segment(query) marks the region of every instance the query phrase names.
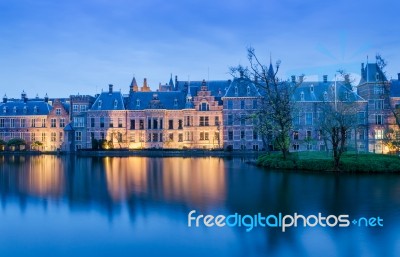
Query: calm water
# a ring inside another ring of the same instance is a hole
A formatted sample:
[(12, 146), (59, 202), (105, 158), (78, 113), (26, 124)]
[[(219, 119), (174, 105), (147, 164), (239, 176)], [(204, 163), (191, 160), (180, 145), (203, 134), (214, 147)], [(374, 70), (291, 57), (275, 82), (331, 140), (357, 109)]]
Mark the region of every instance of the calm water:
[[(303, 174), (292, 172), (279, 172), (267, 171), (245, 164), (243, 159), (197, 158), (144, 158), (140, 157), (118, 158), (80, 158), (47, 156), (19, 157), (0, 156), (0, 256), (311, 256), (400, 256), (400, 175), (376, 175), (364, 176), (325, 174)], [(384, 227), (364, 228), (353, 226), (346, 228), (290, 228), (284, 233), (278, 228), (256, 228), (247, 233), (243, 227), (229, 228), (187, 227), (187, 214), (192, 210), (206, 214), (255, 214), (259, 212), (267, 215), (281, 212), (287, 214), (300, 213), (306, 215), (319, 213), (336, 215), (344, 213), (354, 216), (381, 216), (384, 220)]]

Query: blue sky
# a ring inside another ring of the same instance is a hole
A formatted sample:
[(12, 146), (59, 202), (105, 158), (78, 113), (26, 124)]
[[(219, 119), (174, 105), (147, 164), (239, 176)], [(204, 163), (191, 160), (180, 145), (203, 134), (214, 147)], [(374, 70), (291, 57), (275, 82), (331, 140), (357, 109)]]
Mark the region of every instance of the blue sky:
[(19, 97), (23, 89), (28, 93), (28, 97), (43, 96), (46, 92), (51, 97), (63, 97), (73, 94), (95, 94), (110, 83), (125, 93), (134, 74), (140, 85), (146, 76), (151, 87), (157, 89), (159, 82), (166, 83), (172, 73), (182, 79), (200, 80), (209, 76), (210, 80), (230, 78), (229, 67), (239, 64), (247, 65), (246, 48), (251, 45), (265, 61), (269, 63), (269, 55), (282, 61), (281, 77), (288, 77), (292, 74), (320, 75), (327, 74), (332, 77), (336, 69), (343, 68), (350, 72), (359, 72), (361, 62), (366, 62), (367, 54), (372, 62), (376, 53), (380, 53), (388, 60), (387, 75), (395, 78), (400, 70), (400, 37), (397, 17), (400, 13), (400, 4), (396, 1), (381, 0), (347, 1), (342, 0), (330, 1), (269, 0), (259, 1), (250, 0), (242, 1), (197, 1), (118, 0), (56, 1), (44, 0), (26, 1), (0, 0), (0, 89), (0, 94), (7, 93), (8, 97)]

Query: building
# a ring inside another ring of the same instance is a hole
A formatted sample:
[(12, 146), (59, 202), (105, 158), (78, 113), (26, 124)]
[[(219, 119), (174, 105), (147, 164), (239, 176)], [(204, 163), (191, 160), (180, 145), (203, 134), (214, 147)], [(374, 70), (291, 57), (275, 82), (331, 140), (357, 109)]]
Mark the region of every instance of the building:
[(28, 99), (27, 94), (23, 91), (21, 95), (21, 99), (8, 99), (5, 94), (2, 104), (0, 106), (1, 110), (0, 119), (0, 139), (6, 141), (17, 138), (25, 141), (27, 149), (33, 149), (43, 151), (54, 151), (63, 149), (64, 143), (64, 128), (69, 122), (69, 105), (65, 99), (51, 99), (46, 95), (42, 100), (38, 97), (32, 99)]

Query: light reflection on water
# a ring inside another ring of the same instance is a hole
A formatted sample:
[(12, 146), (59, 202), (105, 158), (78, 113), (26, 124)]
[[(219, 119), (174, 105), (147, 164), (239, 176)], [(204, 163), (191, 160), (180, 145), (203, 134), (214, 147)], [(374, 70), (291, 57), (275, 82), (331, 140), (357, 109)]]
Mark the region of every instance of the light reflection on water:
[[(86, 158), (47, 156), (0, 156), (0, 256), (108, 256), (112, 255), (127, 256), (254, 256), (398, 256), (400, 252), (400, 195), (400, 177), (396, 175), (344, 175), (267, 171), (245, 164), (243, 159), (199, 158), (146, 158), (140, 157), (118, 158)], [(380, 216), (384, 218), (384, 228), (299, 228), (283, 233), (278, 229), (268, 228), (258, 228), (246, 233), (244, 228), (187, 228), (187, 213), (193, 209), (206, 214), (230, 214), (236, 212), (243, 214), (276, 214), (280, 212), (287, 214), (300, 213), (306, 215), (321, 212), (325, 214), (349, 214), (353, 216)]]

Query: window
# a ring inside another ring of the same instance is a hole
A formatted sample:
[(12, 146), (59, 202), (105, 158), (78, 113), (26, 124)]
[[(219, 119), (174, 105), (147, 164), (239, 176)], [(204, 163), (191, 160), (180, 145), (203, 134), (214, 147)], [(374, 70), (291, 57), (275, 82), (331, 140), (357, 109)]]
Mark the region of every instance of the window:
[(52, 142), (56, 142), (56, 134), (57, 133), (53, 132), (51, 134), (51, 140), (50, 141)]
[(56, 126), (56, 119), (55, 118), (51, 118), (51, 128), (55, 128)]
[(307, 130), (306, 133), (306, 139), (309, 139), (307, 140), (311, 139), (312, 135), (312, 134), (311, 130)]
[(98, 103), (98, 109), (101, 109), (102, 105), (102, 100), (99, 100)]
[(178, 101), (175, 97), (174, 102), (174, 107), (177, 107), (178, 105)]
[(307, 143), (307, 150), (312, 150), (312, 144), (311, 143)]
[(31, 135), (31, 142), (35, 142), (36, 140), (36, 136), (34, 132), (32, 132)]
[(145, 120), (141, 119), (139, 121), (139, 128), (140, 130), (144, 130), (144, 121)]
[(31, 118), (31, 127), (36, 127), (36, 121), (34, 117), (32, 120)]
[(359, 140), (364, 140), (365, 138), (365, 130), (363, 129), (361, 130), (359, 130), (358, 135)]
[(240, 123), (242, 126), (246, 125), (246, 116), (243, 114), (241, 114), (240, 119)]
[(118, 127), (121, 128), (123, 127), (122, 118), (118, 118)]
[(178, 136), (178, 142), (183, 142), (183, 133), (179, 133)]
[(233, 140), (233, 132), (234, 131), (230, 130), (228, 132), (228, 140)]
[(46, 127), (46, 119), (42, 119), (42, 126), (43, 128)]
[(87, 110), (87, 106), (85, 105), (80, 105), (80, 110), (81, 112), (85, 112)]
[(207, 132), (205, 132), (205, 140), (209, 140), (209, 133)]
[(158, 119), (157, 118), (153, 118), (153, 129), (158, 129)]
[(299, 149), (299, 145), (297, 142), (296, 144), (292, 144), (294, 145), (292, 146), (294, 151), (298, 151)]
[(200, 116), (200, 121), (199, 126), (209, 126), (209, 117), (207, 116)]
[(300, 95), (300, 101), (304, 101), (304, 92), (301, 92)]
[(159, 129), (163, 129), (163, 120), (161, 117), (159, 120)]
[(207, 103), (202, 103), (201, 102), (200, 111), (209, 111), (209, 104)]
[(22, 118), (20, 121), (20, 126), (21, 128), (25, 128), (26, 126), (26, 119)]
[(293, 115), (295, 115), (293, 118), (293, 125), (300, 125), (300, 116), (298, 113)]
[(312, 125), (313, 123), (313, 117), (312, 113), (306, 113), (306, 121), (305, 125)]
[(379, 100), (375, 100), (375, 110), (382, 110), (384, 105), (384, 100), (382, 99), (377, 99)]
[(41, 141), (44, 142), (46, 141), (46, 133), (43, 132), (41, 135)]
[(73, 120), (74, 127), (84, 127), (84, 117), (74, 117)]
[(383, 123), (383, 115), (379, 114), (376, 114), (375, 117), (375, 124), (380, 125), (384, 124)]
[(374, 88), (374, 94), (383, 94), (383, 86), (379, 85), (375, 85)]
[(173, 129), (173, 121), (171, 118), (168, 122), (168, 129)]
[(204, 139), (204, 132), (200, 132), (200, 140), (203, 141)]
[(117, 108), (118, 106), (118, 101), (116, 100), (114, 100), (114, 108)]
[(74, 104), (73, 107), (73, 112), (78, 112), (78, 105)]
[(294, 131), (293, 134), (293, 138), (294, 140), (298, 140), (299, 138), (299, 132), (298, 131)]
[(6, 119), (2, 118), (0, 120), (0, 127), (3, 128), (5, 127), (5, 120)]
[(235, 95), (238, 95), (238, 87), (236, 85), (234, 89), (235, 91)]
[(13, 108), (13, 112), (16, 113), (17, 113), (17, 107), (15, 105)]
[(357, 117), (359, 126), (360, 125), (366, 124), (365, 123), (365, 112), (358, 112)]
[(233, 101), (231, 100), (227, 100), (228, 109), (233, 109)]
[(253, 140), (258, 140), (258, 132), (254, 130), (253, 133)]
[(251, 87), (247, 86), (247, 95), (250, 95), (250, 88)]
[(383, 139), (383, 130), (381, 129), (376, 129), (375, 132), (375, 139)]
[(100, 136), (101, 140), (104, 140), (105, 139), (105, 135), (104, 132), (100, 132)]
[(147, 125), (147, 129), (151, 129), (151, 118), (148, 118)]
[(184, 121), (185, 119), (185, 126), (191, 126), (191, 125), (193, 122), (193, 117), (191, 116), (185, 116)]
[(174, 141), (174, 134), (173, 133), (169, 133), (169, 139), (170, 141)]
[(183, 129), (183, 121), (184, 120), (180, 119), (178, 121), (178, 129)]
[(253, 100), (253, 109), (257, 109), (258, 107), (258, 101), (257, 100)]
[(218, 132), (214, 132), (214, 141), (215, 139), (218, 143), (220, 139), (220, 133)]
[(26, 114), (27, 112), (27, 107), (25, 105), (23, 108), (23, 113)]
[(135, 130), (135, 121), (136, 120), (132, 119), (130, 121), (130, 128), (131, 130)]
[(63, 132), (59, 132), (59, 141), (62, 142), (63, 142)]
[(13, 119), (10, 119), (10, 126), (11, 128), (15, 128), (15, 119), (11, 118)]
[(56, 108), (56, 115), (61, 115), (61, 108)]
[(240, 105), (241, 107), (239, 108), (244, 109), (245, 109), (245, 101), (243, 100), (241, 100), (240, 104), (242, 105)]
[(215, 116), (215, 120), (214, 124), (215, 126), (219, 126), (220, 122), (219, 124), (219, 116)]
[(227, 122), (228, 124), (226, 125), (233, 125), (233, 115), (228, 115), (228, 119)]
[(139, 107), (140, 107), (140, 99), (137, 99), (136, 102), (136, 106)]
[(80, 131), (76, 131), (75, 134), (75, 140), (78, 141), (82, 141), (82, 132)]
[(245, 139), (245, 131), (241, 130), (243, 131), (240, 131), (240, 137), (241, 139)]
[(153, 141), (152, 139), (153, 142), (158, 142), (158, 133), (153, 133), (153, 139), (152, 137)]
[(113, 119), (111, 118), (109, 118), (109, 127), (112, 128), (114, 127)]
[(90, 127), (93, 127), (91, 128), (95, 127), (95, 119), (96, 118), (92, 117), (90, 119), (90, 125), (91, 123)]

